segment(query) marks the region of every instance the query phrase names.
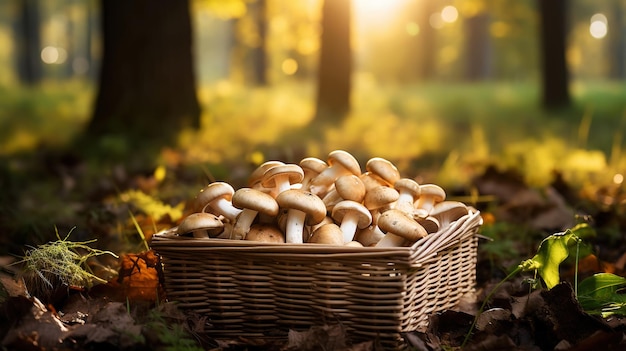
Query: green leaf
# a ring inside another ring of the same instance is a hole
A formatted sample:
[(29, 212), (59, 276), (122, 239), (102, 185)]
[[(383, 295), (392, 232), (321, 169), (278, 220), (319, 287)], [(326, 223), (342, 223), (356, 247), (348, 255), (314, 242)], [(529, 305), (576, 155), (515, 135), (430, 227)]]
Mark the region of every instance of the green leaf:
[(570, 247), (577, 243), (581, 240), (569, 230), (565, 232), (553, 234), (542, 241), (535, 256), (528, 260), (522, 262), (520, 266), (524, 270), (537, 270), (549, 290), (558, 284), (560, 280), (559, 269), (560, 264), (569, 257)]
[(626, 288), (626, 278), (608, 273), (598, 273), (584, 280), (580, 283), (578, 288), (579, 294), (578, 298), (581, 306), (585, 311), (591, 314), (598, 314), (606, 317), (615, 314), (626, 315), (626, 295), (619, 293), (621, 289)]

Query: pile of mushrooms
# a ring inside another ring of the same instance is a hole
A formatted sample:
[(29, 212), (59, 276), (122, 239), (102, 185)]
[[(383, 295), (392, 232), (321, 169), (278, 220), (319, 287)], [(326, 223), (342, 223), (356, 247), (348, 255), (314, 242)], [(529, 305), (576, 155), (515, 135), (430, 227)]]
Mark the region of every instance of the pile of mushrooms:
[(278, 161), (269, 161), (262, 164), (250, 174), (247, 186), (236, 190), (227, 182), (214, 182), (202, 189), (195, 199), (198, 211), (185, 217), (177, 228), (177, 234), (199, 238), (209, 238), (247, 240), (262, 242), (299, 244), (303, 243), (387, 247), (409, 246), (425, 236), (447, 228), (450, 224), (468, 213), (468, 208), (462, 202), (446, 200), (446, 191), (434, 184), (419, 184), (413, 179), (401, 177), (397, 167), (384, 158), (373, 157), (366, 164), (364, 173), (355, 157), (342, 149), (330, 152), (326, 161), (312, 157), (303, 158), (298, 164), (288, 164)]

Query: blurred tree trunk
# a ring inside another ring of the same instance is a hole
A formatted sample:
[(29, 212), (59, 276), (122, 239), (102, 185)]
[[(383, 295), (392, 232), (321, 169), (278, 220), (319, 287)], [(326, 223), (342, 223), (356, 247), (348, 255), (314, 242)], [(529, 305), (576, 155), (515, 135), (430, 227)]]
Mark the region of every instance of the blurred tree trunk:
[(490, 16), (485, 12), (466, 18), (464, 22), (465, 34), (465, 79), (468, 81), (478, 81), (487, 79), (491, 75), (492, 59), (491, 55), (492, 51), (489, 29), (490, 23)]
[(197, 99), (193, 67), (191, 22), (188, 1), (147, 1), (101, 0), (103, 44), (103, 56), (100, 75), (100, 83), (94, 113), (86, 132), (89, 138), (112, 137), (125, 142), (128, 148), (166, 145), (173, 142), (178, 132), (185, 127), (198, 127), (200, 110)]
[(318, 70), (318, 80), (316, 121), (328, 122), (345, 117), (349, 111), (350, 107), (351, 81), (352, 62), (350, 42), (351, 10), (351, 0), (324, 0), (322, 10), (322, 24), (321, 49)]
[(28, 85), (32, 85), (38, 83), (42, 77), (42, 63), (40, 57), (41, 46), (40, 37), (40, 29), (39, 4), (38, 0), (21, 0), (18, 2), (19, 10), (18, 18), (16, 23), (17, 49), (16, 61), (17, 67), (18, 77), (21, 82)]
[(611, 11), (608, 12), (608, 17), (609, 29), (608, 33), (610, 60), (610, 78), (621, 80), (626, 78), (626, 47), (625, 40), (626, 30), (624, 24), (624, 6), (622, 1), (613, 1), (611, 5)]
[(259, 40), (258, 45), (252, 49), (251, 57), (252, 56), (253, 79), (255, 84), (260, 86), (264, 86), (268, 84), (267, 75), (267, 51), (266, 47), (267, 31), (267, 0), (258, 0), (251, 5), (253, 14), (256, 24)]
[(419, 11), (418, 23), (419, 27), (419, 33), (418, 37), (420, 62), (418, 74), (419, 80), (428, 81), (434, 78), (436, 71), (436, 49), (435, 51), (436, 32), (430, 22), (430, 17), (435, 11), (436, 3), (432, 1), (422, 1), (422, 7)]
[(538, 0), (540, 21), (542, 76), (542, 102), (544, 107), (548, 108), (568, 106), (570, 104), (569, 83), (569, 77), (565, 55), (566, 48), (568, 0)]

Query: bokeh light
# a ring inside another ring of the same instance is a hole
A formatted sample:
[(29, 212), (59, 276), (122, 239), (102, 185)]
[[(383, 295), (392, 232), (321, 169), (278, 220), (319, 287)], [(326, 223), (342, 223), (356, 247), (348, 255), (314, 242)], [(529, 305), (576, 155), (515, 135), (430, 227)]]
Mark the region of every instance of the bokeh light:
[(418, 24), (415, 22), (410, 22), (406, 24), (406, 32), (407, 32), (409, 36), (416, 36), (419, 34), (420, 30), (419, 24)]
[(284, 60), (281, 67), (283, 72), (287, 75), (292, 75), (296, 73), (298, 69), (298, 65), (297, 61), (291, 58), (289, 58)]
[(458, 10), (453, 6), (447, 6), (442, 9), (441, 14), (441, 18), (443, 22), (450, 23), (454, 23), (458, 18), (458, 14), (459, 16)]
[(47, 46), (42, 49), (41, 54), (41, 59), (44, 63), (49, 64), (61, 64), (65, 62), (67, 58), (67, 51), (63, 48), (51, 46)]
[(624, 180), (624, 176), (622, 174), (618, 173), (613, 176), (613, 182), (618, 185), (622, 184)]
[(601, 14), (602, 13), (597, 13), (592, 16), (590, 20), (589, 32), (591, 36), (597, 39), (601, 39), (605, 37), (608, 33), (608, 21), (605, 15)]

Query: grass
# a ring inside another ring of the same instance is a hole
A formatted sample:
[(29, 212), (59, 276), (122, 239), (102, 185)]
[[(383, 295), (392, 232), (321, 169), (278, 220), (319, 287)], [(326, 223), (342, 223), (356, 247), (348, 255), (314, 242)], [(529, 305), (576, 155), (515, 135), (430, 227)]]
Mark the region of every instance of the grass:
[(56, 232), (58, 240), (29, 248), (25, 253), (21, 260), (16, 263), (22, 266), (21, 275), (31, 295), (36, 296), (43, 300), (51, 295), (55, 290), (72, 287), (89, 288), (98, 283), (107, 283), (105, 280), (88, 271), (86, 263), (89, 258), (106, 254), (117, 257), (114, 253), (93, 248), (87, 245), (96, 241), (76, 242), (68, 240), (71, 232), (67, 234), (64, 238), (60, 238), (58, 232)]

